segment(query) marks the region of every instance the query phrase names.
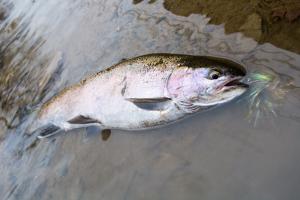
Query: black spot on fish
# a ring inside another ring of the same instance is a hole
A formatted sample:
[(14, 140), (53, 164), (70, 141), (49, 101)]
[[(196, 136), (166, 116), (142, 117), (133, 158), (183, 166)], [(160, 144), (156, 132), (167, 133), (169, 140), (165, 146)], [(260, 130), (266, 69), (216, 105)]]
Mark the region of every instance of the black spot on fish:
[(118, 62), (120, 63), (128, 60), (129, 59), (123, 58)]
[(121, 91), (122, 96), (124, 96), (125, 92), (127, 87), (126, 76), (125, 76), (122, 82), (123, 84), (125, 82), (124, 86)]
[(127, 86), (126, 82), (125, 84), (121, 91), (122, 96), (124, 96)]

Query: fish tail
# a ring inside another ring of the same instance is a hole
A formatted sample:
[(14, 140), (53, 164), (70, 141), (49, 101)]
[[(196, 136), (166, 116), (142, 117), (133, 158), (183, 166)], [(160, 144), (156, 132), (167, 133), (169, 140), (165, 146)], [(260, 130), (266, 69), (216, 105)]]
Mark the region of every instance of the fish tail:
[(40, 139), (48, 138), (59, 133), (63, 131), (64, 130), (59, 127), (53, 124), (48, 124), (44, 126), (35, 130), (33, 133), (33, 134), (38, 136), (36, 137)]

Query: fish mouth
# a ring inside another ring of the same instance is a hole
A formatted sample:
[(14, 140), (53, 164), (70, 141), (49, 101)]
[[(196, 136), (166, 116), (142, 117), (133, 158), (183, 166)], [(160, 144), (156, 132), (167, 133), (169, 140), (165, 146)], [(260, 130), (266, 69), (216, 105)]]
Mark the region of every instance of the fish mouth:
[(230, 80), (227, 81), (223, 84), (222, 91), (226, 91), (238, 88), (248, 88), (249, 86), (249, 85), (242, 82), (241, 83), (241, 79), (244, 77), (237, 77), (235, 78), (234, 78)]

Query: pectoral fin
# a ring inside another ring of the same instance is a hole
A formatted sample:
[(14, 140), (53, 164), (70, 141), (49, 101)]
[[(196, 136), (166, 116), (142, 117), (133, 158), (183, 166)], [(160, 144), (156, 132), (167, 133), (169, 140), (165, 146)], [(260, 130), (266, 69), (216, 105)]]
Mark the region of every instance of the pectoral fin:
[(167, 109), (172, 101), (171, 100), (170, 98), (164, 97), (160, 97), (158, 98), (126, 98), (126, 100), (131, 102), (137, 106), (138, 107), (145, 110), (153, 110), (151, 111), (163, 110)]

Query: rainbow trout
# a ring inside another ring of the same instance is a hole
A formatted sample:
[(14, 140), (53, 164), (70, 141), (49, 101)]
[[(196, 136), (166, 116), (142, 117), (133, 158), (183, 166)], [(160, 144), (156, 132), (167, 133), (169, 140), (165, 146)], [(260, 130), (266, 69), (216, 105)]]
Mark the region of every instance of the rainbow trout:
[(42, 106), (41, 110), (39, 111), (36, 126), (38, 126), (39, 138), (47, 137), (63, 131), (90, 126), (97, 126), (104, 130), (112, 129), (131, 130), (139, 130), (153, 128), (171, 123), (190, 115), (196, 113), (221, 105), (232, 100), (241, 95), (247, 90), (248, 86), (240, 81), (246, 74), (245, 69), (239, 64), (227, 59), (207, 56), (199, 56), (168, 54), (150, 54), (126, 60), (119, 63), (84, 80), (79, 83), (64, 90)]

